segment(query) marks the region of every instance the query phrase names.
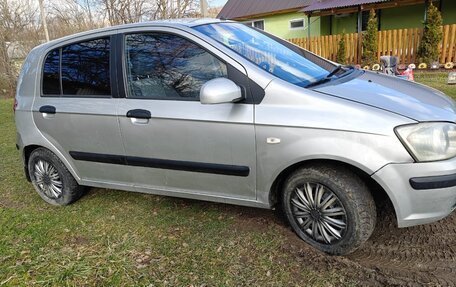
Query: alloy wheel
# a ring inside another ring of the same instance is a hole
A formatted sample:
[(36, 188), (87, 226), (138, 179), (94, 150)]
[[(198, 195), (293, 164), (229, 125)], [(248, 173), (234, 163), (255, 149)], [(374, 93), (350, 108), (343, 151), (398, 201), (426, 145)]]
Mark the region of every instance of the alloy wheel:
[(333, 244), (342, 239), (347, 227), (347, 215), (344, 207), (336, 194), (327, 187), (321, 184), (308, 182), (295, 188), (292, 194), (291, 199), (292, 213), (300, 228), (304, 233), (317, 242), (324, 244)]
[(35, 183), (42, 192), (48, 197), (52, 199), (56, 199), (62, 196), (63, 188), (63, 183), (57, 170), (52, 164), (47, 161), (39, 159), (34, 165), (34, 169)]

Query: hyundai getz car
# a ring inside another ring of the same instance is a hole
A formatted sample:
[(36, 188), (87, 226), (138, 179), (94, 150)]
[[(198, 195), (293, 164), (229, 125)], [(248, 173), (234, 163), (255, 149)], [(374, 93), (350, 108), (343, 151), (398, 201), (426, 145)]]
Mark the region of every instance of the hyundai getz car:
[(67, 205), (81, 197), (85, 186), (109, 188), (265, 208), (281, 207), (292, 228), (304, 241), (329, 254), (346, 254), (353, 251), (370, 237), (376, 222), (376, 197), (384, 193), (392, 204), (399, 228), (437, 221), (454, 211), (456, 200), (456, 122), (455, 103), (439, 91), (395, 77), (339, 65), (274, 36), (239, 23), (214, 20), (182, 20), (131, 24), (86, 32), (45, 43), (32, 50), (24, 63), (19, 79), (15, 105), (15, 118), (17, 130), (17, 146), (23, 158), (25, 173), (41, 197), (50, 204)]

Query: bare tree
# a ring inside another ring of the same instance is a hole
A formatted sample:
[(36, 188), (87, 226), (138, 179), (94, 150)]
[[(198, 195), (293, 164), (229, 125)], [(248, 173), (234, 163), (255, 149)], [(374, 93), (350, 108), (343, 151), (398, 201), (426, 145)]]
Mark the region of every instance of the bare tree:
[(46, 41), (49, 41), (49, 32), (48, 32), (46, 16), (44, 6), (43, 0), (39, 0), (40, 14), (40, 16), (41, 20), (45, 35), (46, 39)]
[(146, 5), (147, 1), (145, 0), (101, 0), (101, 5), (105, 12), (110, 25), (116, 25), (141, 21), (150, 11), (148, 5)]
[(202, 17), (208, 17), (208, 4), (206, 0), (200, 0), (200, 12)]
[(30, 1), (26, 0), (2, 0), (0, 3), (0, 76), (1, 80), (8, 89), (11, 96), (14, 92), (17, 73), (17, 69), (16, 64), (13, 58), (18, 54), (24, 54), (39, 42), (39, 31), (37, 21), (36, 9), (32, 6)]
[(143, 0), (100, 0), (100, 3), (104, 10), (107, 18), (110, 25), (115, 25), (129, 23), (152, 20), (188, 17), (195, 17), (199, 16), (198, 6), (199, 0), (155, 0), (151, 1)]
[(51, 38), (58, 38), (70, 34), (102, 27), (104, 24), (102, 20), (104, 15), (101, 10), (101, 6), (98, 4), (98, 0), (62, 0), (50, 3), (48, 16), (49, 22), (49, 27)]

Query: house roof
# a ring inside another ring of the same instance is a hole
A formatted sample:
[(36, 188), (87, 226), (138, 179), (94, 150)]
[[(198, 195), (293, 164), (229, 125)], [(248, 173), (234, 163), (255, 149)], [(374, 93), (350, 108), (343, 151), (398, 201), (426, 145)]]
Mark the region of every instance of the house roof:
[(256, 16), (268, 14), (275, 12), (277, 13), (282, 12), (286, 12), (296, 10), (296, 11), (310, 4), (313, 0), (229, 0), (225, 5), (217, 16), (217, 18), (226, 19), (237, 19), (248, 18), (252, 16)]
[(341, 8), (354, 6), (373, 3), (386, 2), (391, 1), (389, 0), (313, 0), (311, 4), (305, 7), (305, 8), (299, 11), (304, 12), (310, 12), (314, 11), (330, 9), (337, 8)]

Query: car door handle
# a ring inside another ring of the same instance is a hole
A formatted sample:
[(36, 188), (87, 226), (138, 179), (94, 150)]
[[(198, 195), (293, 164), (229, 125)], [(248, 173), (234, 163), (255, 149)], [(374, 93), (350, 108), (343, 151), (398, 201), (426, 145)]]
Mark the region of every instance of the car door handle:
[(44, 105), (46, 106), (42, 106), (39, 108), (39, 112), (42, 113), (51, 114), (55, 114), (56, 112), (56, 108), (54, 106), (48, 105)]
[(129, 110), (126, 115), (129, 119), (130, 118), (132, 124), (137, 124), (141, 125), (148, 124), (151, 117), (151, 115), (150, 111), (142, 109), (132, 109), (134, 110)]
[(44, 105), (46, 106), (42, 106), (39, 108), (39, 112), (42, 114), (43, 118), (48, 118), (46, 119), (54, 118), (56, 113), (56, 108), (54, 106), (48, 105)]
[(129, 110), (126, 115), (129, 118), (148, 119), (152, 118), (151, 117), (151, 115), (150, 111), (142, 109), (132, 109), (134, 110)]

